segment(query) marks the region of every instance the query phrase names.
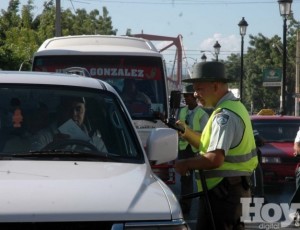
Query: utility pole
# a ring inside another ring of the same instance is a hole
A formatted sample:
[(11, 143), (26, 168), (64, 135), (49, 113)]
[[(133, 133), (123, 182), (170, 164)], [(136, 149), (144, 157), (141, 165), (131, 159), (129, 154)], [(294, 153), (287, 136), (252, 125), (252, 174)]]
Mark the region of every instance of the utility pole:
[(296, 64), (295, 87), (295, 116), (299, 116), (299, 97), (300, 89), (299, 91), (300, 77), (300, 30), (297, 31), (296, 49)]
[(55, 28), (55, 35), (56, 37), (60, 37), (61, 35), (61, 5), (60, 0), (56, 0), (56, 13)]

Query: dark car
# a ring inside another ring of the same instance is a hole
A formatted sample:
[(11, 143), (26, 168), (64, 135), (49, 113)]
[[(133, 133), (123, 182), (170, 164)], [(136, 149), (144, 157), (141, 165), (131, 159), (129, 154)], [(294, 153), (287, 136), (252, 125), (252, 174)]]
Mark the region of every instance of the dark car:
[(254, 133), (257, 134), (257, 143), (260, 142), (258, 145), (258, 154), (263, 174), (263, 178), (264, 184), (277, 183), (281, 183), (295, 181), (295, 170), (297, 165), (300, 161), (300, 158), (294, 156), (293, 145), (296, 134), (300, 126), (300, 117), (292, 116), (266, 115), (252, 115), (251, 117)]

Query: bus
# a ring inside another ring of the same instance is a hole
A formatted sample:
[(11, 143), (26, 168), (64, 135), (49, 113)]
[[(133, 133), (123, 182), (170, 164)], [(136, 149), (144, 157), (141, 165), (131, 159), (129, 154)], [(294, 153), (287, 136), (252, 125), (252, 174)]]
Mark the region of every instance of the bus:
[[(159, 52), (151, 41), (141, 38), (127, 36), (105, 35), (79, 35), (77, 36), (68, 36), (56, 37), (45, 40), (33, 56), (32, 67), (32, 71), (57, 72), (66, 72), (71, 68), (84, 68), (90, 77), (103, 80), (111, 84), (116, 90), (122, 98), (132, 118), (134, 124), (137, 129), (144, 147), (146, 148), (146, 141), (152, 129), (163, 127), (167, 127), (161, 118), (161, 114), (165, 118), (170, 118), (169, 99), (169, 94), (166, 69), (163, 55)], [(172, 169), (172, 165), (164, 165), (168, 170), (157, 169), (158, 173), (163, 180), (168, 183), (175, 183), (175, 175)], [(137, 92), (130, 96), (126, 95), (126, 88), (131, 88), (135, 87)], [(132, 82), (136, 86), (128, 87)], [(147, 100), (142, 99), (140, 98), (147, 98)]]

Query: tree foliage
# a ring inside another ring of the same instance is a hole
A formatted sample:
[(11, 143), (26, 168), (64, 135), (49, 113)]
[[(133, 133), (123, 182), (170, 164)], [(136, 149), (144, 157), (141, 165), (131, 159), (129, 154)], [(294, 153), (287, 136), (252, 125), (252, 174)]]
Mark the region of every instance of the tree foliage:
[[(249, 112), (255, 113), (264, 108), (271, 108), (279, 113), (280, 103), (281, 87), (269, 87), (263, 86), (263, 70), (266, 68), (282, 68), (283, 50), (283, 45), (280, 38), (277, 34), (273, 37), (269, 38), (260, 33), (257, 36), (249, 35), (250, 40), (249, 43), (248, 48), (244, 55), (243, 94), (243, 101)], [(291, 17), (289, 20), (287, 35), (287, 65), (286, 88), (286, 107), (287, 109), (286, 114), (294, 114), (295, 75), (296, 35), (297, 30), (300, 30), (300, 23)], [(236, 79), (236, 83), (232, 85), (232, 88), (239, 88), (240, 74), (240, 55), (231, 54), (226, 61), (227, 74), (234, 79)]]
[[(0, 21), (0, 68), (7, 70), (19, 70), (21, 65), (23, 70), (30, 70), (30, 63), (29, 61), (40, 45), (47, 39), (55, 36), (56, 29), (55, 25), (56, 17), (56, 9), (54, 4), (54, 0), (48, 1), (44, 3), (44, 7), (42, 13), (38, 15), (34, 18), (33, 14), (34, 6), (32, 0), (28, 0), (27, 4), (22, 6), (21, 10), (19, 9), (20, 5), (20, 0), (10, 0), (7, 10), (1, 10)], [(112, 20), (106, 7), (102, 7), (102, 14), (96, 9), (88, 13), (85, 9), (77, 9), (74, 15), (70, 9), (61, 9), (61, 35), (64, 36), (69, 35), (96, 34), (115, 35), (118, 29), (114, 29), (112, 25)]]
[[(20, 0), (10, 0), (6, 10), (1, 10), (0, 19), (0, 68), (8, 70), (19, 70), (21, 65), (23, 70), (30, 70), (30, 60), (34, 53), (42, 43), (47, 39), (55, 36), (56, 32), (55, 22), (56, 18), (56, 11), (54, 0), (45, 1), (42, 12), (38, 15), (34, 16), (33, 10), (34, 10), (33, 0), (28, 0), (26, 5), (23, 5), (20, 10)], [(282, 56), (283, 46), (279, 35), (269, 38), (260, 33), (256, 35), (249, 35), (250, 41), (247, 49), (243, 57), (244, 62), (243, 87), (243, 101), (247, 108), (251, 112), (256, 112), (263, 108), (271, 108), (278, 111), (280, 104), (280, 87), (263, 87), (263, 74), (264, 68), (282, 68)], [(69, 35), (96, 34), (116, 35), (118, 30), (113, 28), (112, 24), (112, 20), (106, 7), (102, 7), (102, 13), (97, 9), (88, 12), (84, 9), (77, 9), (74, 13), (69, 9), (61, 9), (61, 36)], [(295, 79), (296, 34), (300, 27), (300, 22), (295, 20), (292, 14), (288, 20), (287, 43), (287, 76), (286, 83), (287, 87), (286, 100), (287, 114), (293, 114), (294, 105)], [(231, 54), (225, 62), (227, 74), (237, 81), (229, 86), (232, 88), (239, 88), (239, 84), (241, 69), (240, 61), (242, 57), (238, 54)], [(126, 35), (131, 35), (131, 29), (127, 29)]]

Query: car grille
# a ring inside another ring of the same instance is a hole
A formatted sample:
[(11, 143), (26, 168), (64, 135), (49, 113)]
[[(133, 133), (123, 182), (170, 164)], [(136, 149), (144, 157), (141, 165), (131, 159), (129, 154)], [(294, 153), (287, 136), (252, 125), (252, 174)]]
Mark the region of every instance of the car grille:
[(281, 158), (281, 163), (285, 163), (296, 164), (300, 162), (300, 159), (295, 157), (287, 157), (289, 158), (283, 157), (285, 158)]

